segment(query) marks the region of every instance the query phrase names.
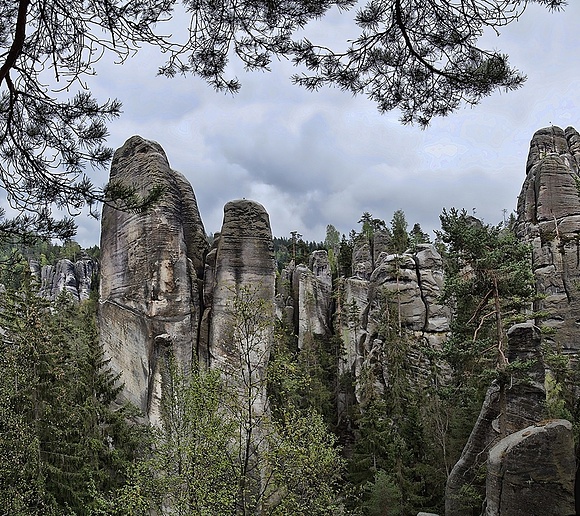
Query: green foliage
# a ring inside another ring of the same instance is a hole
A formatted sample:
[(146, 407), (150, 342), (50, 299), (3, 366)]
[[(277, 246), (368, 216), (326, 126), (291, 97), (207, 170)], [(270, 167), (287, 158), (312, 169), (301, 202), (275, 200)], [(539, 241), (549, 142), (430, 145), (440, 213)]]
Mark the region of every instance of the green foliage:
[(162, 424), (160, 429), (156, 429), (156, 448), (152, 458), (146, 463), (147, 469), (141, 466), (141, 476), (145, 472), (147, 482), (144, 490), (150, 491), (150, 497), (157, 511), (163, 514), (164, 508), (170, 508), (173, 514), (184, 515), (196, 514), (209, 516), (234, 513), (238, 486), (234, 472), (235, 467), (228, 452), (232, 438), (236, 435), (234, 423), (223, 416), (223, 384), (217, 371), (203, 371), (195, 369), (187, 374), (178, 366), (173, 358), (169, 355), (164, 374), (162, 405)]
[(401, 502), (401, 494), (400, 490), (395, 483), (390, 475), (385, 470), (379, 470), (375, 475), (374, 481), (367, 486), (368, 498), (364, 507), (366, 515), (373, 516), (399, 516), (404, 514)]
[[(499, 386), (499, 415), (498, 420), (500, 435), (506, 436), (507, 390), (512, 379), (524, 377), (532, 362), (509, 362), (507, 354), (507, 330), (515, 323), (534, 318), (532, 307), (535, 296), (535, 281), (532, 269), (530, 247), (517, 239), (512, 228), (487, 225), (463, 211), (452, 209), (441, 214), (441, 230), (437, 234), (440, 243), (445, 246), (444, 260), (445, 278), (442, 300), (452, 308), (451, 334), (444, 346), (442, 356), (451, 367), (451, 379), (441, 399), (448, 415), (448, 446), (445, 455), (456, 460), (472, 429), (480, 409), (483, 396), (493, 381)], [(459, 496), (469, 509), (477, 510), (485, 491), (485, 477), (474, 478), (472, 473)]]
[(377, 218), (373, 218), (372, 214), (368, 212), (364, 212), (358, 222), (358, 223), (362, 224), (360, 235), (367, 241), (371, 244), (374, 236), (377, 231), (386, 230), (386, 225), (384, 221)]
[(453, 209), (448, 212), (444, 210), (441, 216), (442, 228), (437, 237), (447, 246), (445, 264), (445, 283), (442, 300), (454, 308), (454, 317), (452, 321), (452, 335), (447, 344), (447, 357), (459, 376), (480, 375), (485, 369), (505, 367), (507, 360), (504, 354), (505, 334), (510, 325), (521, 320), (521, 314), (530, 307), (535, 295), (535, 286), (531, 263), (531, 251), (529, 246), (519, 241), (511, 231), (500, 226), (485, 225), (465, 212)]
[[(298, 409), (289, 402), (275, 411), (275, 417), (259, 416), (260, 425), (255, 427), (248, 417), (256, 415), (240, 411), (239, 404), (250, 392), (241, 393), (216, 371), (208, 371), (195, 367), (187, 373), (182, 370), (169, 355), (166, 364), (162, 402), (162, 427), (155, 432), (155, 444), (151, 457), (133, 468), (128, 482), (120, 488), (104, 507), (102, 514), (119, 515), (143, 514), (152, 509), (158, 514), (225, 516), (233, 514), (253, 514), (260, 510), (265, 514), (290, 516), (296, 514), (330, 515), (338, 508), (338, 487), (344, 464), (336, 447), (336, 438), (328, 431), (321, 415), (311, 408)], [(283, 373), (296, 377), (290, 364)], [(292, 379), (283, 385), (292, 386)], [(256, 474), (261, 482), (255, 483)]]
[(337, 267), (339, 276), (348, 277), (352, 276), (352, 256), (354, 244), (352, 238), (347, 240), (344, 234), (341, 239), (339, 250)]
[(427, 244), (431, 242), (429, 235), (423, 231), (419, 223), (415, 223), (412, 229), (409, 233), (409, 245), (414, 249), (420, 244)]
[(339, 337), (331, 336), (322, 337), (309, 335), (304, 340), (303, 348), (299, 351), (296, 346), (295, 339), (286, 329), (280, 326), (277, 330), (274, 345), (271, 352), (268, 368), (268, 397), (274, 417), (281, 417), (286, 407), (293, 406), (300, 410), (313, 410), (322, 415), (327, 425), (331, 428), (336, 428), (336, 395), (339, 388), (338, 367), (342, 343)]
[(546, 375), (546, 406), (549, 417), (562, 418), (572, 421), (576, 421), (578, 417), (577, 387), (580, 376), (578, 369), (578, 365), (571, 361), (569, 356), (562, 353), (561, 347), (545, 338), (542, 351), (544, 360), (548, 371)]
[(22, 289), (3, 293), (0, 325), (4, 330), (0, 357), (3, 373), (0, 379), (0, 435), (0, 504), (9, 514), (90, 514), (99, 497), (122, 485), (125, 480), (123, 472), (143, 447), (146, 441), (143, 429), (128, 423), (136, 414), (128, 407), (112, 410), (111, 405), (119, 393), (118, 379), (108, 371), (107, 364), (97, 343), (93, 309), (90, 305), (76, 306), (64, 295), (53, 304), (41, 299), (24, 283)]
[[(446, 476), (444, 467), (445, 461), (444, 447), (430, 435), (437, 428), (435, 416), (440, 414), (440, 407), (436, 406), (437, 394), (431, 390), (426, 389), (427, 379), (418, 380), (416, 371), (411, 367), (409, 356), (418, 351), (401, 326), (396, 294), (380, 293), (374, 301), (373, 311), (381, 314), (380, 319), (375, 322), (378, 334), (371, 336), (375, 346), (380, 345), (381, 363), (369, 361), (359, 377), (359, 396), (363, 399), (359, 416), (356, 420), (355, 441), (348, 467), (348, 480), (357, 489), (363, 488), (362, 499), (355, 505), (362, 504), (365, 514), (415, 514), (420, 510), (436, 511), (441, 509), (443, 488)], [(377, 383), (386, 382), (384, 393), (377, 390)], [(446, 436), (438, 435), (446, 444)]]
[(339, 508), (338, 490), (344, 463), (340, 457), (336, 445), (336, 438), (328, 430), (321, 415), (312, 409), (300, 410), (288, 405), (274, 423), (273, 430), (268, 436), (268, 456), (275, 488), (267, 513), (272, 515), (287, 516), (299, 514), (325, 515), (336, 514)]
[[(390, 403), (388, 395), (370, 400), (362, 409), (362, 413), (357, 422), (356, 440), (352, 456), (349, 461), (348, 478), (352, 486), (362, 486), (364, 490), (362, 499), (356, 502), (356, 506), (361, 505), (366, 514), (415, 514), (420, 510), (436, 511), (441, 509), (445, 473), (441, 468), (440, 457), (434, 450), (435, 446), (430, 435), (425, 430), (424, 419), (420, 411), (420, 404), (426, 402), (412, 391), (406, 396), (405, 407), (397, 414), (399, 408)], [(377, 502), (388, 498), (388, 504), (381, 507)], [(385, 513), (380, 510), (390, 511)]]
[(273, 241), (275, 257), (278, 271), (280, 271), (293, 259), (296, 264), (307, 263), (310, 255), (313, 251), (325, 248), (323, 243), (311, 241), (304, 241), (298, 232), (293, 232), (292, 238), (278, 237), (274, 237)]
[(324, 245), (328, 253), (328, 257), (331, 270), (333, 275), (336, 275), (338, 271), (338, 258), (340, 247), (340, 234), (336, 228), (333, 225), (329, 224), (326, 229), (326, 237), (324, 243)]
[[(155, 434), (155, 444), (151, 457), (132, 470), (129, 482), (116, 492), (107, 509), (107, 514), (131, 514), (135, 511), (155, 510), (157, 514), (207, 515), (256, 514), (288, 515), (295, 514), (332, 514), (337, 507), (338, 499), (337, 485), (342, 473), (343, 463), (335, 444), (336, 438), (328, 431), (321, 415), (310, 406), (294, 407), (291, 400), (301, 400), (296, 394), (306, 383), (307, 376), (296, 363), (287, 360), (288, 347), (280, 346), (266, 376), (267, 354), (261, 349), (272, 322), (272, 314), (258, 288), (239, 287), (228, 306), (230, 332), (227, 343), (232, 367), (217, 371), (207, 371), (195, 364), (187, 372), (177, 365), (171, 354), (167, 354), (162, 389), (162, 426)], [(273, 404), (271, 412), (260, 406), (265, 399), (267, 380), (274, 400), (284, 400), (283, 405)]]
[(284, 408), (288, 405), (302, 407), (310, 401), (304, 396), (304, 392), (309, 389), (310, 379), (305, 373), (298, 362), (299, 352), (296, 345), (295, 338), (279, 321), (276, 326), (275, 337), (269, 359), (267, 381), (267, 391), (273, 416), (281, 418)]
[(409, 235), (407, 232), (408, 225), (403, 210), (396, 210), (391, 221), (391, 238), (390, 249), (393, 253), (400, 254), (404, 253), (409, 247)]
[(546, 376), (546, 409), (548, 418), (565, 419), (572, 421), (573, 417), (569, 410), (566, 407), (567, 401), (564, 395), (564, 388), (562, 384), (558, 383), (552, 375), (549, 372)]

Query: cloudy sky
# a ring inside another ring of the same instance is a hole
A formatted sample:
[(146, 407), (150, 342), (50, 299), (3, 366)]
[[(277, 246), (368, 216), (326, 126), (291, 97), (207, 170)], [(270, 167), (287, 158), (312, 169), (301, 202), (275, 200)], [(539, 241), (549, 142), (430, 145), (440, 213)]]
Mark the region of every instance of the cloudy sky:
[[(173, 168), (185, 174), (193, 185), (207, 233), (219, 231), (226, 201), (243, 197), (260, 201), (269, 212), (274, 236), (287, 236), (296, 229), (308, 240), (323, 241), (327, 224), (332, 224), (343, 233), (359, 228), (359, 217), (365, 210), (389, 222), (395, 209), (403, 209), (410, 225), (418, 221), (427, 232), (437, 228), (442, 207), (464, 208), (493, 224), (514, 210), (522, 183), (529, 142), (536, 129), (551, 125), (580, 127), (580, 32), (576, 23), (580, 18), (580, 2), (572, 2), (565, 12), (551, 14), (541, 7), (531, 6), (518, 22), (506, 28), (500, 37), (488, 35), (487, 46), (509, 54), (513, 65), (528, 75), (528, 82), (517, 92), (495, 94), (473, 108), (466, 107), (446, 118), (434, 120), (428, 129), (400, 125), (396, 111), (382, 116), (371, 101), (332, 88), (311, 93), (291, 84), (289, 78), (295, 70), (286, 62), (275, 63), (271, 73), (245, 73), (235, 62), (231, 67), (242, 83), (242, 91), (235, 96), (218, 93), (197, 78), (156, 78), (156, 66), (162, 63), (162, 57), (146, 50), (120, 67), (102, 63), (90, 87), (100, 100), (115, 96), (123, 102), (123, 117), (111, 124), (109, 144), (116, 149), (134, 133), (161, 143)], [(85, 216), (78, 217), (78, 241), (85, 247), (99, 242), (99, 223)], [(342, 37), (347, 23), (334, 13), (309, 30), (333, 38)], [(106, 174), (94, 179), (99, 184), (106, 182)]]

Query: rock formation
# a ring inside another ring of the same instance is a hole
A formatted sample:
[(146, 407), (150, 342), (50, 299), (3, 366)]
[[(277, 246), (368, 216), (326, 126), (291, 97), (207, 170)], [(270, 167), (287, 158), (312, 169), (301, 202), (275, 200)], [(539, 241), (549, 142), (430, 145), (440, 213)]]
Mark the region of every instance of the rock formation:
[(491, 449), (489, 454), (486, 493), (486, 516), (569, 516), (575, 514), (574, 495), (574, 481), (576, 466), (574, 455), (574, 443), (571, 423), (565, 420), (550, 420), (521, 430), (503, 439)]
[(169, 347), (182, 364), (190, 364), (196, 345), (201, 315), (200, 277), (203, 273), (204, 259), (208, 246), (193, 190), (182, 175), (172, 170), (162, 148), (156, 143), (134, 135), (116, 152), (112, 163), (110, 179), (126, 185), (137, 185), (140, 194), (144, 194), (154, 185), (161, 185), (164, 190), (162, 201), (145, 213), (126, 213), (105, 205), (102, 215), (100, 305), (100, 330), (104, 349), (110, 357), (113, 370), (121, 372), (127, 398), (143, 411), (153, 421), (157, 420), (160, 377), (159, 361)]
[[(102, 342), (114, 371), (121, 372), (127, 399), (139, 407), (151, 422), (158, 421), (161, 384), (161, 362), (169, 351), (186, 370), (195, 362), (217, 368), (231, 377), (240, 373), (240, 363), (234, 349), (238, 344), (251, 345), (245, 337), (251, 337), (252, 354), (250, 368), (260, 379), (265, 389), (264, 374), (273, 333), (273, 309), (275, 274), (272, 238), (268, 215), (260, 204), (245, 200), (232, 201), (225, 206), (223, 226), (210, 249), (192, 188), (182, 175), (171, 169), (164, 152), (158, 144), (136, 136), (131, 138), (115, 154), (111, 170), (111, 180), (130, 185), (139, 185), (141, 195), (154, 184), (163, 186), (163, 198), (147, 212), (138, 214), (119, 211), (107, 206), (103, 209), (101, 247), (100, 324)], [(242, 302), (256, 303), (266, 323), (250, 335), (236, 335), (235, 312), (242, 297)], [(266, 410), (265, 390), (256, 399), (256, 405)]]
[(242, 380), (249, 383), (255, 391), (251, 394), (257, 415), (262, 414), (267, 408), (265, 374), (274, 334), (275, 263), (269, 217), (263, 206), (255, 202), (246, 199), (228, 202), (225, 207), (222, 229), (214, 244), (212, 255), (206, 265), (206, 276), (204, 284), (204, 294), (206, 305), (203, 321), (205, 327), (202, 334), (208, 337), (207, 343), (201, 339), (199, 348), (203, 350), (202, 355), (207, 356), (209, 366), (224, 372), (227, 379), (237, 379), (240, 374), (248, 376)]
[[(433, 245), (419, 245), (416, 250), (400, 255), (390, 255), (386, 252), (388, 241), (381, 236), (373, 245), (375, 259), (371, 261), (368, 243), (358, 244), (353, 253), (353, 277), (341, 278), (334, 290), (326, 251), (314, 251), (308, 266), (291, 264), (282, 271), (278, 285), (278, 314), (293, 322), (299, 350), (303, 347), (305, 340), (335, 334), (341, 337), (343, 348), (338, 374), (349, 374), (355, 381), (358, 402), (364, 401), (362, 391), (367, 390), (358, 379), (372, 370), (374, 392), (384, 392), (388, 385), (389, 367), (383, 352), (384, 343), (379, 337), (381, 321), (386, 305), (397, 312), (396, 319), (400, 321), (413, 350), (411, 356), (419, 375), (425, 364), (419, 350), (422, 345), (439, 347), (449, 332), (449, 311), (437, 302), (443, 283), (443, 266), (441, 257)], [(341, 406), (348, 393), (342, 391), (338, 396), (338, 419), (342, 419)]]
[[(506, 386), (506, 404), (505, 411), (506, 433), (510, 434), (542, 420), (545, 416), (544, 366), (540, 346), (540, 334), (538, 328), (530, 322), (516, 325), (508, 331), (508, 359), (511, 364), (531, 362), (530, 366), (518, 374), (514, 372)], [(485, 488), (477, 479), (486, 464), (488, 450), (501, 439), (499, 424), (500, 409), (500, 387), (495, 381), (488, 390), (478, 418), (458, 462), (454, 466), (447, 481), (445, 501), (445, 516), (469, 516), (472, 512), (465, 507), (462, 498), (462, 491), (465, 485), (483, 492)]]
[[(114, 156), (110, 180), (137, 186), (144, 193), (154, 184), (163, 186), (165, 196), (150, 211), (140, 214), (120, 212), (108, 206), (103, 211), (101, 244), (100, 325), (102, 341), (114, 370), (122, 373), (126, 398), (136, 404), (152, 423), (159, 420), (162, 361), (169, 352), (186, 368), (193, 366), (217, 368), (228, 382), (257, 385), (249, 411), (258, 418), (269, 410), (265, 387), (266, 369), (273, 336), (274, 313), (292, 328), (298, 352), (319, 338), (339, 338), (343, 345), (337, 375), (349, 375), (354, 383), (354, 394), (341, 384), (337, 397), (338, 422), (349, 417), (346, 408), (354, 397), (363, 406), (369, 394), (388, 393), (391, 377), (385, 326), (395, 330), (397, 339), (405, 341), (405, 358), (411, 366), (418, 389), (432, 367), (430, 354), (423, 351), (441, 348), (449, 333), (450, 310), (439, 302), (443, 281), (443, 261), (434, 245), (422, 244), (401, 254), (389, 254), (388, 234), (377, 231), (372, 241), (359, 242), (353, 251), (352, 276), (333, 282), (326, 250), (314, 252), (307, 266), (292, 263), (280, 273), (275, 287), (276, 272), (268, 214), (260, 204), (243, 199), (230, 202), (224, 208), (223, 226), (209, 247), (192, 188), (181, 174), (172, 170), (160, 145), (134, 136)], [(517, 232), (533, 245), (533, 264), (540, 292), (546, 296), (536, 306), (548, 314), (543, 323), (555, 331), (549, 342), (570, 354), (580, 351), (577, 327), (580, 316), (580, 202), (577, 187), (580, 153), (580, 136), (572, 129), (549, 128), (537, 132), (532, 141), (526, 179), (518, 203)], [(540, 336), (536, 325), (528, 323), (514, 326), (508, 334), (508, 357), (510, 362), (531, 360), (533, 364), (520, 379), (514, 373), (506, 387), (505, 410), (508, 434), (539, 422), (544, 416), (544, 367), (540, 352)], [(462, 456), (448, 478), (445, 514), (452, 516), (468, 514), (460, 507), (459, 495), (463, 486), (473, 484), (478, 469), (485, 464), (488, 450), (499, 441), (498, 416), (500, 412), (499, 385), (492, 385)], [(498, 464), (503, 480), (491, 481), (490, 493), (504, 490), (513, 462)], [(520, 449), (509, 444), (504, 450)], [(437, 364), (438, 374), (446, 375)]]
[(314, 251), (310, 257), (309, 266), (299, 265), (293, 268), (292, 277), (292, 291), (294, 322), (297, 329), (298, 349), (303, 349), (305, 340), (317, 336), (330, 335), (332, 323), (332, 278), (327, 251)]
[[(355, 378), (360, 378), (364, 371), (373, 371), (372, 377), (375, 383), (373, 389), (377, 392), (383, 392), (388, 385), (389, 367), (382, 348), (385, 344), (381, 339), (379, 328), (387, 312), (401, 328), (411, 344), (410, 358), (420, 378), (424, 358), (420, 352), (421, 344), (438, 349), (446, 338), (449, 330), (449, 311), (437, 302), (443, 283), (443, 266), (441, 257), (433, 245), (426, 244), (401, 255), (390, 255), (385, 252), (379, 254), (375, 267), (368, 280), (356, 276), (344, 280), (340, 311), (337, 315), (340, 333), (345, 346), (344, 360), (342, 366), (343, 372), (351, 372)], [(359, 402), (363, 402), (362, 383), (357, 381), (357, 397)]]
[(73, 299), (77, 301), (83, 301), (88, 299), (92, 288), (97, 277), (99, 269), (99, 263), (89, 258), (84, 258), (73, 262), (67, 259), (62, 259), (53, 265), (45, 265), (41, 267), (38, 261), (32, 260), (30, 263), (31, 274), (39, 281), (39, 295), (47, 299), (54, 300), (64, 291), (70, 294)]
[(533, 250), (533, 266), (536, 277), (538, 293), (545, 297), (538, 302), (536, 309), (547, 313), (541, 324), (554, 329), (555, 334), (546, 337), (547, 342), (557, 346), (565, 353), (573, 354), (580, 351), (580, 334), (577, 329), (580, 318), (580, 291), (578, 287), (580, 280), (580, 197), (578, 189), (580, 154), (580, 137), (576, 130), (570, 127), (565, 130), (553, 126), (537, 131), (532, 138), (526, 170), (526, 177), (518, 200), (517, 215), (517, 230), (520, 237), (530, 242)]

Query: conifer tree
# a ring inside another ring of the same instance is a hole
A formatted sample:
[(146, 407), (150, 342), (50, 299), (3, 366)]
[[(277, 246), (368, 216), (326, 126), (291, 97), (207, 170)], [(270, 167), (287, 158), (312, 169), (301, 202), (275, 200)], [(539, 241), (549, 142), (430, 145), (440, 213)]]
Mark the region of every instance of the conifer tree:
[(409, 244), (415, 249), (417, 245), (430, 243), (430, 238), (428, 234), (423, 231), (419, 223), (415, 223), (412, 229), (409, 233)]
[(453, 367), (457, 380), (466, 386), (478, 386), (483, 393), (488, 386), (490, 374), (497, 379), (500, 387), (500, 432), (505, 433), (505, 389), (509, 379), (510, 365), (506, 356), (507, 330), (512, 324), (532, 318), (531, 308), (535, 293), (535, 286), (531, 263), (531, 252), (528, 245), (518, 240), (512, 230), (501, 225), (495, 226), (486, 225), (462, 211), (451, 209), (448, 213), (445, 209), (441, 216), (441, 230), (437, 236), (448, 246), (445, 258), (445, 282), (443, 299), (453, 306), (454, 312), (451, 329), (452, 333), (447, 345), (447, 357)]
[(401, 254), (405, 252), (409, 246), (409, 236), (407, 232), (408, 225), (403, 210), (398, 210), (394, 212), (391, 222), (391, 251), (397, 254)]
[(110, 408), (119, 391), (118, 379), (109, 372), (97, 343), (93, 311), (87, 307), (79, 308), (64, 294), (54, 305), (38, 297), (26, 280), (20, 290), (4, 292), (1, 299), (0, 325), (3, 329), (1, 358), (4, 370), (0, 383), (2, 393), (0, 431), (3, 437), (0, 443), (0, 456), (3, 460), (0, 470), (0, 491), (4, 508), (11, 514), (62, 514), (70, 511), (77, 515), (90, 514), (101, 495), (123, 484), (125, 479), (122, 473), (144, 443), (142, 428), (127, 423), (132, 413), (125, 407), (115, 411)]
[[(444, 347), (442, 356), (451, 367), (451, 377), (444, 388), (439, 390), (443, 413), (447, 414), (449, 446), (447, 452), (453, 465), (458, 459), (478, 416), (485, 393), (492, 383), (498, 387), (498, 430), (501, 437), (506, 435), (507, 390), (512, 382), (512, 375), (525, 369), (526, 363), (509, 363), (507, 353), (507, 331), (513, 324), (536, 318), (532, 308), (535, 295), (535, 282), (531, 264), (531, 249), (527, 244), (518, 240), (511, 227), (488, 225), (462, 211), (452, 209), (441, 214), (441, 231), (436, 232), (444, 250), (445, 281), (442, 299), (453, 309), (450, 336)], [(462, 503), (478, 512), (485, 489), (485, 480), (477, 477), (476, 472), (468, 489), (464, 489), (465, 498)]]
[[(415, 514), (420, 510), (434, 511), (441, 507), (444, 478), (439, 459), (426, 432), (427, 420), (421, 408), (424, 401), (422, 394), (422, 385), (411, 362), (412, 341), (401, 326), (400, 308), (396, 293), (379, 293), (374, 300), (373, 312), (378, 314), (376, 335), (371, 336), (381, 347), (379, 364), (369, 363), (359, 378), (366, 396), (360, 407), (354, 450), (349, 465), (349, 480), (352, 485), (363, 489), (362, 505), (367, 514), (407, 515)], [(384, 393), (376, 387), (378, 370), (384, 383)]]

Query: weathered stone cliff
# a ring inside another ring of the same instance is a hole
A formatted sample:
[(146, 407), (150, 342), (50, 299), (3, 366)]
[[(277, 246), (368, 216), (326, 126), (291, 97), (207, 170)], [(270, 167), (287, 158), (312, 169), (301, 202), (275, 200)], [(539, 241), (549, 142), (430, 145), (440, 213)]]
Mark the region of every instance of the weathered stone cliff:
[[(246, 200), (232, 201), (225, 206), (223, 226), (210, 249), (192, 188), (181, 174), (171, 169), (164, 152), (158, 144), (136, 136), (131, 138), (115, 154), (111, 170), (111, 180), (137, 186), (142, 195), (154, 184), (163, 188), (163, 198), (146, 213), (126, 213), (105, 205), (102, 219), (100, 305), (99, 317), (102, 342), (114, 371), (122, 373), (126, 398), (138, 406), (151, 422), (158, 422), (162, 377), (161, 363), (169, 351), (187, 371), (194, 363), (217, 368), (229, 378), (236, 378), (245, 366), (261, 388), (254, 393), (256, 408), (264, 412), (266, 406), (264, 374), (272, 339), (275, 285), (275, 266), (269, 216), (260, 204)], [(265, 323), (240, 336), (241, 322), (236, 320), (239, 303), (255, 303)], [(240, 363), (240, 345), (250, 346), (248, 363)]]
[(67, 259), (61, 259), (56, 264), (40, 266), (39, 262), (34, 260), (30, 261), (30, 267), (32, 275), (39, 281), (39, 295), (47, 299), (54, 300), (64, 291), (70, 294), (73, 299), (79, 301), (83, 301), (88, 299), (92, 288), (97, 278), (99, 267), (98, 262), (89, 258), (85, 258), (73, 262)]
[(571, 422), (564, 420), (550, 420), (523, 429), (506, 437), (493, 447), (489, 453), (486, 498), (486, 516), (569, 516), (575, 514), (574, 491), (574, 481), (576, 466), (574, 455), (574, 442)]
[(446, 516), (469, 516), (472, 511), (464, 506), (463, 493), (465, 488), (478, 491), (483, 495), (486, 486), (481, 482), (482, 470), (485, 472), (488, 451), (502, 438), (499, 420), (501, 410), (505, 411), (506, 436), (540, 421), (545, 418), (545, 391), (544, 386), (545, 374), (540, 345), (541, 341), (539, 330), (532, 322), (514, 325), (508, 332), (507, 358), (512, 365), (517, 362), (530, 364), (523, 373), (514, 372), (505, 384), (505, 408), (500, 406), (500, 386), (495, 381), (488, 390), (478, 418), (460, 457), (448, 477), (446, 489)]
[(255, 202), (243, 199), (229, 202), (225, 205), (222, 229), (215, 242), (206, 264), (206, 274), (204, 284), (205, 310), (203, 320), (204, 327), (199, 348), (208, 365), (223, 372), (227, 380), (244, 385), (245, 393), (250, 388), (255, 418), (267, 410), (266, 387), (266, 369), (274, 335), (275, 263), (269, 217), (263, 206)]
[(533, 250), (533, 266), (537, 282), (537, 292), (545, 297), (537, 302), (537, 309), (548, 313), (542, 320), (543, 325), (553, 328), (555, 334), (546, 337), (547, 341), (558, 345), (564, 353), (575, 353), (580, 351), (580, 333), (577, 328), (580, 317), (580, 291), (578, 287), (580, 280), (580, 200), (579, 189), (580, 137), (577, 131), (569, 126), (566, 130), (553, 126), (537, 131), (532, 138), (526, 170), (526, 177), (518, 200), (517, 215), (517, 228), (519, 236), (531, 243)]
[[(160, 145), (134, 136), (115, 154), (110, 179), (137, 186), (143, 193), (154, 184), (164, 187), (164, 197), (149, 212), (138, 214), (119, 212), (108, 206), (103, 211), (101, 246), (100, 323), (101, 338), (114, 370), (122, 373), (126, 398), (135, 403), (153, 423), (159, 419), (162, 360), (170, 351), (185, 368), (193, 366), (217, 368), (229, 382), (254, 386), (250, 419), (268, 411), (265, 387), (266, 370), (274, 334), (274, 313), (289, 325), (296, 338), (297, 353), (319, 338), (336, 338), (342, 343), (337, 375), (348, 375), (354, 380), (354, 398), (363, 406), (369, 394), (388, 393), (392, 379), (388, 331), (394, 331), (393, 339), (405, 342), (405, 360), (410, 366), (418, 389), (430, 369), (445, 377), (443, 364), (431, 364), (432, 350), (440, 350), (449, 332), (450, 310), (439, 302), (443, 281), (443, 261), (433, 244), (419, 245), (401, 254), (389, 254), (388, 234), (377, 232), (373, 241), (359, 241), (353, 253), (352, 276), (333, 281), (326, 251), (314, 251), (308, 265), (290, 264), (277, 279), (269, 217), (262, 205), (245, 199), (229, 202), (224, 209), (223, 226), (209, 247), (193, 190), (181, 174), (172, 170)], [(537, 132), (532, 141), (526, 179), (518, 202), (518, 234), (533, 244), (533, 264), (540, 293), (546, 295), (537, 306), (548, 314), (543, 322), (555, 330), (550, 340), (571, 354), (580, 350), (577, 326), (580, 319), (580, 298), (576, 284), (580, 281), (580, 202), (577, 187), (580, 136), (572, 129), (549, 128)], [(506, 397), (507, 430), (511, 434), (544, 418), (544, 367), (540, 352), (540, 334), (530, 322), (509, 330), (509, 361), (532, 359), (534, 365), (525, 379), (513, 376)], [(463, 486), (472, 484), (491, 447), (498, 442), (499, 387), (491, 386), (482, 411), (463, 453), (449, 478), (446, 515), (463, 515), (459, 494)], [(353, 392), (336, 392), (338, 421), (348, 417), (346, 408)]]
[[(443, 283), (443, 265), (441, 257), (433, 245), (426, 244), (400, 255), (390, 255), (385, 252), (380, 253), (376, 260), (374, 269), (367, 280), (357, 276), (345, 279), (342, 291), (340, 311), (336, 315), (338, 326), (345, 348), (344, 360), (341, 367), (343, 372), (351, 372), (357, 381), (357, 400), (362, 403), (367, 387), (360, 380), (361, 376), (370, 377), (364, 372), (373, 371), (374, 392), (384, 392), (389, 384), (389, 365), (383, 347), (387, 344), (381, 339), (380, 328), (385, 322), (385, 317), (392, 317), (393, 326), (399, 326), (410, 342), (409, 358), (420, 379), (425, 359), (421, 351), (422, 346), (438, 349), (449, 332), (449, 311), (437, 302)], [(355, 272), (361, 268), (354, 263)]]
[[(560, 472), (559, 467), (542, 469), (541, 464), (547, 465), (552, 460), (568, 463), (574, 462), (573, 447), (567, 446), (562, 456), (554, 456), (549, 437), (545, 438), (545, 432), (524, 430), (528, 425), (545, 417), (544, 366), (541, 356), (539, 328), (531, 323), (514, 327), (509, 333), (510, 363), (518, 356), (523, 360), (537, 357), (527, 380), (511, 384), (506, 391), (508, 397), (506, 411), (509, 436), (498, 444), (499, 388), (496, 384), (489, 389), (478, 420), (459, 460), (448, 479), (446, 497), (446, 516), (469, 514), (461, 506), (460, 493), (462, 486), (473, 486), (478, 468), (483, 467), (487, 460), (487, 450), (497, 444), (491, 453), (488, 468), (488, 514), (553, 514), (566, 515), (574, 511), (570, 499), (570, 471)], [(536, 323), (550, 330), (544, 332), (543, 338), (547, 347), (575, 357), (580, 350), (580, 334), (577, 329), (580, 318), (580, 299), (578, 286), (580, 278), (580, 196), (579, 191), (580, 137), (576, 130), (570, 127), (565, 130), (554, 126), (538, 130), (531, 140), (525, 179), (518, 201), (516, 230), (519, 237), (532, 245), (532, 262), (539, 298), (534, 307), (542, 315)], [(545, 505), (550, 498), (547, 494), (534, 498), (541, 491), (540, 486), (531, 487), (536, 482), (527, 478), (530, 490), (523, 489), (521, 498), (515, 491), (516, 479), (506, 480), (503, 472), (511, 468), (533, 471), (535, 475), (542, 476), (542, 485), (558, 486), (561, 479), (566, 485), (562, 504)], [(533, 434), (541, 437), (542, 444), (526, 459), (525, 445), (519, 446), (512, 443)], [(531, 462), (536, 462), (536, 469), (530, 469)]]
[(102, 216), (100, 304), (100, 330), (104, 349), (111, 359), (111, 366), (116, 371), (121, 372), (127, 398), (143, 411), (153, 422), (159, 418), (158, 405), (160, 378), (159, 362), (169, 346), (181, 364), (189, 365), (196, 348), (201, 312), (200, 276), (203, 272), (204, 259), (208, 246), (193, 189), (181, 174), (172, 170), (162, 148), (156, 143), (134, 136), (115, 152), (111, 169), (111, 180), (137, 186), (140, 193), (144, 194), (154, 185), (160, 185), (164, 190), (162, 201), (145, 213), (126, 213), (105, 205)]
[(332, 311), (333, 307), (332, 276), (327, 251), (319, 250), (312, 253), (308, 266), (304, 264), (295, 265), (292, 261), (282, 272), (277, 287), (277, 296), (278, 316), (293, 328), (297, 338), (297, 349), (303, 349), (306, 341), (312, 338), (330, 335), (332, 331)]

